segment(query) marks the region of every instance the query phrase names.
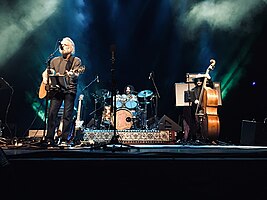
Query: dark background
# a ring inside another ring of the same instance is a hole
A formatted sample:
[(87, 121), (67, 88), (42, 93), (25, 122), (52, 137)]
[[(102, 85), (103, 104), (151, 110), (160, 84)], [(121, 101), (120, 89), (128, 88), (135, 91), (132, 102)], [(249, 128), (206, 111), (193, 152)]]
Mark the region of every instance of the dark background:
[[(261, 122), (267, 117), (266, 94), (266, 31), (267, 13), (266, 1), (262, 0), (252, 1), (207, 1), (126, 0), (110, 1), (106, 0), (94, 1), (78, 1), (72, 0), (60, 1), (8, 1), (2, 0), (0, 4), (1, 13), (0, 24), (0, 43), (1, 47), (0, 56), (0, 75), (3, 79), (0, 86), (0, 118), (3, 123), (5, 137), (25, 137), (29, 129), (43, 129), (44, 123), (42, 119), (46, 104), (45, 100), (38, 98), (39, 86), (42, 80), (41, 75), (46, 66), (46, 62), (57, 47), (57, 41), (66, 36), (72, 37), (76, 45), (76, 55), (81, 58), (86, 67), (86, 72), (80, 77), (79, 95), (84, 87), (91, 83), (98, 74), (100, 82), (94, 82), (83, 92), (85, 96), (83, 104), (83, 120), (87, 123), (94, 117), (90, 114), (94, 109), (94, 99), (91, 94), (100, 89), (112, 90), (111, 55), (111, 46), (115, 45), (115, 55), (114, 72), (116, 88), (122, 95), (124, 86), (128, 84), (134, 85), (136, 91), (151, 90), (155, 93), (156, 89), (148, 75), (153, 71), (155, 84), (160, 94), (158, 109), (158, 118), (166, 115), (181, 126), (181, 107), (175, 107), (175, 95), (174, 84), (186, 81), (186, 73), (204, 73), (209, 65), (211, 57), (216, 60), (215, 69), (209, 73), (213, 80), (221, 83), (222, 99), (222, 105), (218, 109), (221, 126), (220, 139), (237, 143), (240, 139), (242, 120), (255, 120)], [(5, 81), (13, 88), (14, 92), (7, 85)]]

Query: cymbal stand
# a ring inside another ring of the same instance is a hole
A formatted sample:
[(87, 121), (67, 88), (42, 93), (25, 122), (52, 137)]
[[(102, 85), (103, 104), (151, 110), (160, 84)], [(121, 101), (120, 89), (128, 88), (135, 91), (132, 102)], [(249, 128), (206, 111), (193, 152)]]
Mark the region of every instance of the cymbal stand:
[(92, 114), (96, 114), (96, 110), (97, 111), (103, 108), (105, 106), (102, 106), (96, 109), (96, 105), (97, 101), (95, 98), (95, 107), (94, 111), (93, 111), (88, 115), (91, 116)]
[(98, 102), (96, 98), (94, 100), (94, 118), (93, 116), (94, 120), (94, 128), (98, 127), (97, 126), (97, 120), (96, 117), (97, 117), (96, 114), (97, 107), (96, 109), (97, 105), (97, 101)]
[(160, 99), (160, 95), (154, 80), (154, 73), (153, 71), (150, 73), (149, 80), (150, 78), (152, 82), (156, 92), (156, 98), (155, 107), (154, 114), (155, 124), (157, 124), (158, 120), (157, 118), (158, 114), (158, 100)]
[(143, 127), (145, 127), (143, 128), (147, 130), (148, 129), (147, 120), (147, 98), (145, 95), (144, 99), (145, 105), (144, 118), (144, 122), (143, 120), (144, 124)]
[[(90, 117), (93, 113), (94, 115), (94, 127), (96, 127), (96, 110), (97, 112), (96, 107), (97, 100), (95, 96), (94, 95), (95, 103), (95, 107), (94, 111), (89, 114)], [(95, 82), (98, 81), (98, 76), (95, 76), (97, 77), (93, 80), (81, 90), (81, 93), (91, 85), (93, 85), (91, 84)]]

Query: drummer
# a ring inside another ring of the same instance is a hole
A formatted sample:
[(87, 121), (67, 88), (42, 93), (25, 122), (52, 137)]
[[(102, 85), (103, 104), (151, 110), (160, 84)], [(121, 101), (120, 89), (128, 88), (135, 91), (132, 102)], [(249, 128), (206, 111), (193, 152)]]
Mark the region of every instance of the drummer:
[(134, 86), (132, 85), (126, 85), (124, 88), (124, 94), (125, 94), (130, 97), (132, 94), (136, 93), (135, 90)]
[(123, 93), (122, 98), (125, 98), (126, 102), (125, 104), (126, 108), (131, 109), (135, 109), (138, 104), (137, 96), (134, 94), (138, 93), (136, 92), (134, 86), (132, 85), (126, 85), (124, 88), (124, 95)]

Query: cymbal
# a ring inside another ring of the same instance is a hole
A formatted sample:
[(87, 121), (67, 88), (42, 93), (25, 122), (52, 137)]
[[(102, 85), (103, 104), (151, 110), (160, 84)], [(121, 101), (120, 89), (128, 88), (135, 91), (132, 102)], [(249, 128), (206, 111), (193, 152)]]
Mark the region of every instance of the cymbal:
[(97, 94), (92, 93), (90, 94), (96, 99), (101, 98), (96, 95)]
[(147, 97), (151, 96), (153, 93), (151, 90), (144, 90), (138, 93), (138, 97), (144, 98)]
[(109, 91), (106, 89), (100, 89), (96, 91), (96, 93), (99, 97), (110, 98), (111, 98), (111, 94), (110, 91)]

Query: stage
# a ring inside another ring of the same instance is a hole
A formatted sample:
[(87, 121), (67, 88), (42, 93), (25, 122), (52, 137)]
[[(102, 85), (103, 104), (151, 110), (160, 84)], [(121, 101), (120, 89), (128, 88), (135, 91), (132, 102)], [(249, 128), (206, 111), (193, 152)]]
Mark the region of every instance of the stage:
[(1, 172), (1, 184), (4, 192), (15, 197), (51, 197), (71, 197), (76, 198), (83, 197), (114, 198), (137, 198), (146, 197), (151, 198), (162, 197), (166, 198), (171, 197), (177, 198), (182, 197), (189, 198), (193, 197), (210, 198), (230, 198), (234, 196), (258, 199), (265, 198), (267, 186), (266, 182), (267, 178), (267, 146), (254, 146), (236, 145), (220, 142), (216, 144), (182, 143), (178, 141), (171, 144), (147, 144), (103, 143), (95, 145), (87, 145), (81, 144), (70, 147), (58, 147), (48, 148), (40, 147), (38, 142), (27, 139), (23, 142), (10, 145), (2, 145)]
[(57, 160), (55, 159), (64, 160), (112, 160), (116, 159), (121, 160), (199, 160), (235, 160), (267, 160), (267, 146), (255, 146), (233, 145), (227, 143), (210, 145), (202, 144), (165, 144), (157, 145), (149, 144), (133, 145), (120, 143), (116, 144), (108, 144), (104, 144), (93, 146), (83, 146), (79, 145), (71, 147), (53, 147), (45, 148), (35, 144), (31, 145), (25, 144), (3, 146), (2, 149), (9, 161), (10, 160)]

